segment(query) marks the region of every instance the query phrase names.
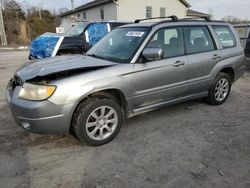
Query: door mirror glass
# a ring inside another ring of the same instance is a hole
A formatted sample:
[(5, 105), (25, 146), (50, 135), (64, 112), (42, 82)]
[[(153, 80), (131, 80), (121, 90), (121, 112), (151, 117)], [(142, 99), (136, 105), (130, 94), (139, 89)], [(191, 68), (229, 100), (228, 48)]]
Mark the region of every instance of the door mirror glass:
[(145, 48), (142, 54), (143, 57), (148, 61), (155, 61), (163, 59), (164, 55), (164, 53), (163, 49), (159, 48)]

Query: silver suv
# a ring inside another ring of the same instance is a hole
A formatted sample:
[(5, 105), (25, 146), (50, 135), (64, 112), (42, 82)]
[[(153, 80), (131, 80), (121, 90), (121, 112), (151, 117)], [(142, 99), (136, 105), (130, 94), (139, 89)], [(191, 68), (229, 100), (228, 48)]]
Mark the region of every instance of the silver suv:
[(86, 55), (63, 56), (41, 60), (17, 70), (13, 78), (8, 84), (6, 96), (11, 108), (12, 113), (17, 123), (22, 127), (32, 132), (54, 134), (71, 132), (81, 141), (93, 146), (98, 146), (109, 142), (117, 135), (123, 122), (127, 118), (168, 105), (198, 98), (205, 98), (207, 103), (213, 105), (219, 105), (225, 102), (230, 92), (232, 83), (241, 77), (244, 71), (244, 53), (238, 37), (231, 25), (221, 22), (207, 20), (201, 21), (178, 19), (172, 15), (169, 20), (151, 23), (147, 22), (138, 23), (143, 20), (138, 20), (133, 24), (123, 26), (115, 29), (94, 46)]

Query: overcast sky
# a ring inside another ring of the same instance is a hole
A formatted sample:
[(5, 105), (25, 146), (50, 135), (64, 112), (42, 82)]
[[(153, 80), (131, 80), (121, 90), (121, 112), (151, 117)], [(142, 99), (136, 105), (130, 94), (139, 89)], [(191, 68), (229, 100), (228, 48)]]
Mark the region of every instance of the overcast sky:
[[(246, 18), (250, 19), (250, 0), (187, 0), (192, 6), (191, 8), (195, 10), (200, 11), (207, 13), (212, 11), (213, 14), (215, 19), (220, 19), (225, 16), (229, 15), (236, 16), (242, 18)], [(44, 8), (54, 9), (57, 10), (60, 8), (66, 8), (70, 9), (71, 5), (71, 3), (70, 5), (71, 0), (17, 0), (17, 1), (21, 2), (25, 2), (22, 4), (28, 4), (36, 6), (40, 5)], [(89, 0), (75, 0), (75, 5), (78, 6), (85, 2), (91, 1)]]

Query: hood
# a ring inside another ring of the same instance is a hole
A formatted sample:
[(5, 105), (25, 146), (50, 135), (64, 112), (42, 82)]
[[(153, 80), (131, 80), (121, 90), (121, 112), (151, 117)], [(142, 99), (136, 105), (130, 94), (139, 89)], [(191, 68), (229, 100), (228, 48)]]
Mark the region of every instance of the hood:
[(16, 71), (15, 75), (19, 77), (22, 81), (23, 83), (28, 80), (30, 80), (37, 77), (42, 77), (51, 75), (64, 72), (77, 71), (95, 70), (101, 68), (117, 65), (117, 63), (113, 63), (109, 61), (104, 60), (82, 55), (76, 55), (74, 56), (58, 56), (54, 58), (50, 58), (37, 61), (31, 64), (25, 66)]
[(51, 57), (56, 46), (59, 40), (64, 38), (64, 35), (60, 34), (52, 33), (43, 33), (45, 34), (41, 35), (33, 40), (31, 44), (30, 51), (30, 55), (37, 59), (49, 57)]

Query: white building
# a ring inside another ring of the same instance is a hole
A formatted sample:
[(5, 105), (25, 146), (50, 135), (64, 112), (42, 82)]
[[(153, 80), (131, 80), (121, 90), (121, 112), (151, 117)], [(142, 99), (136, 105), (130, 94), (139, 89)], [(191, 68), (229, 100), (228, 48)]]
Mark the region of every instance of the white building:
[(62, 19), (70, 19), (74, 21), (79, 20), (97, 21), (102, 20), (106, 20), (104, 21), (110, 20), (129, 21), (133, 21), (137, 19), (165, 16), (175, 15), (180, 18), (191, 17), (203, 17), (209, 15), (188, 9), (192, 6), (187, 1), (183, 0), (95, 0), (76, 8), (73, 10), (66, 12), (61, 15)]

